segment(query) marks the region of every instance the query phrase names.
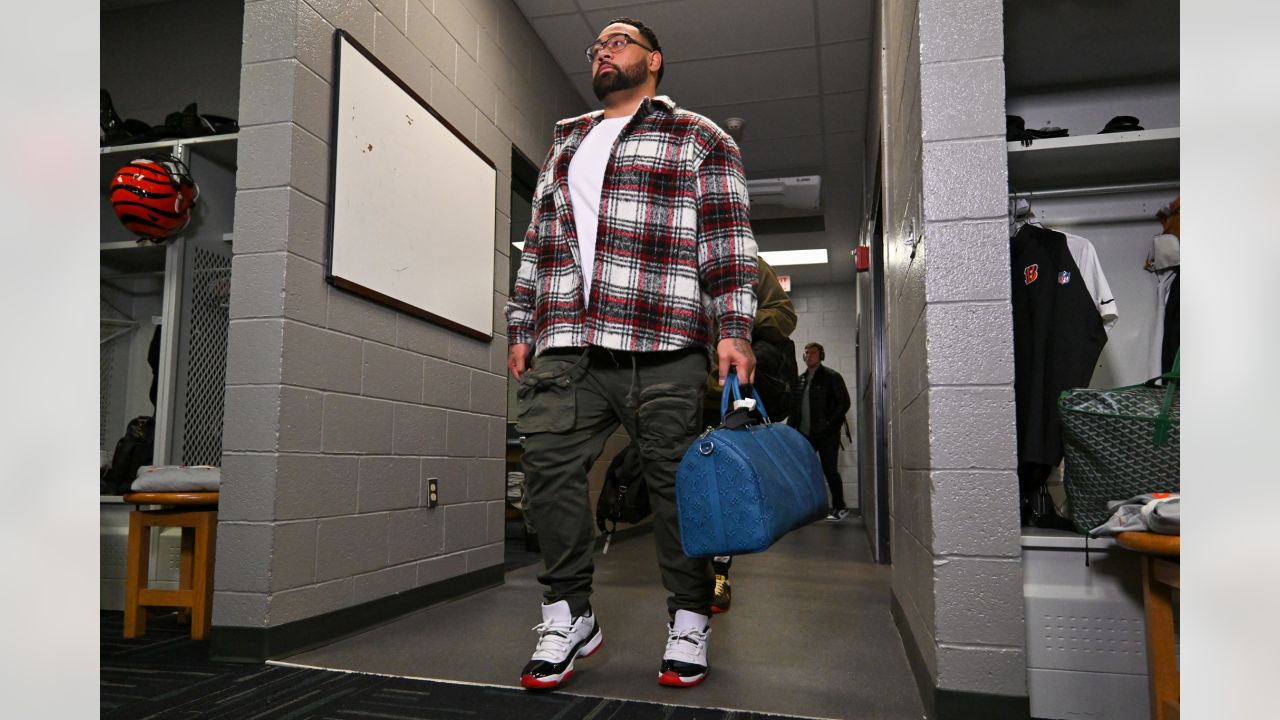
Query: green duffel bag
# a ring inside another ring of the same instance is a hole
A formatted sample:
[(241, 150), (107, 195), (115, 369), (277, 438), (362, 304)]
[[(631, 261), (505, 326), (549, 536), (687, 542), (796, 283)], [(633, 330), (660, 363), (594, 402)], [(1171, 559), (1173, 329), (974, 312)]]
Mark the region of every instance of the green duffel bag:
[(1083, 534), (1104, 523), (1110, 515), (1106, 503), (1152, 492), (1180, 492), (1180, 441), (1179, 362), (1176, 357), (1172, 371), (1141, 384), (1110, 389), (1074, 389), (1062, 392), (1058, 400), (1062, 428), (1065, 463), (1064, 485), (1076, 529)]

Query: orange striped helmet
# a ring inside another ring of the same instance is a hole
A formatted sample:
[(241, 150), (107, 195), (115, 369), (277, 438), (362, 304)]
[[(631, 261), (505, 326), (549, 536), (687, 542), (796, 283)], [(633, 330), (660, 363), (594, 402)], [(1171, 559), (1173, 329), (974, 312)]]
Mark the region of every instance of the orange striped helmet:
[(161, 240), (169, 237), (182, 230), (190, 221), (192, 208), (199, 194), (199, 188), (191, 178), (184, 163), (176, 157), (137, 158), (117, 171), (112, 181), (110, 199), (114, 212), (127, 229), (143, 238)]

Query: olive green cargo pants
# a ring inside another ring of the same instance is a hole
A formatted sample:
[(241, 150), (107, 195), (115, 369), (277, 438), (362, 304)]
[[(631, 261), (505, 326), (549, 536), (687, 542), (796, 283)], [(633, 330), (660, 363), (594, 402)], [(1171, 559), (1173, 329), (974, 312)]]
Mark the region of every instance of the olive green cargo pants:
[(675, 476), (678, 463), (700, 429), (702, 394), (709, 366), (707, 353), (700, 348), (668, 352), (634, 353), (594, 348), (584, 349), (554, 349), (543, 352), (519, 381), (516, 428), (525, 438), (523, 465), (530, 512), (542, 552), (543, 568), (537, 579), (548, 587), (544, 595), (547, 604), (566, 599), (575, 616), (587, 611), (592, 585), (595, 526), (588, 485), (588, 471), (599, 457), (609, 436), (621, 425), (640, 450), (644, 475), (654, 515), (653, 530), (663, 585), (669, 591), (668, 612), (684, 609), (709, 616), (715, 578), (709, 560), (685, 557), (681, 546), (675, 503)]

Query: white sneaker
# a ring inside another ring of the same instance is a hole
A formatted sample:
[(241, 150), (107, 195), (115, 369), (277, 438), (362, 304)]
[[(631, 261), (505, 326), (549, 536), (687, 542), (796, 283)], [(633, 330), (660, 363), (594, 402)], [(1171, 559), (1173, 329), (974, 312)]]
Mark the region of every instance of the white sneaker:
[(844, 508), (831, 510), (826, 517), (825, 520), (831, 522), (841, 522), (848, 514), (848, 510)]
[(708, 671), (708, 637), (710, 632), (708, 616), (684, 610), (677, 610), (673, 622), (668, 625), (668, 639), (658, 680), (661, 685), (673, 687), (689, 687), (702, 683)]
[(542, 606), (543, 622), (532, 629), (539, 633), (539, 640), (531, 659), (522, 672), (521, 686), (531, 689), (547, 689), (556, 687), (572, 675), (574, 658), (587, 657), (599, 649), (603, 641), (602, 634), (593, 614), (589, 612), (583, 616), (572, 617), (567, 600)]

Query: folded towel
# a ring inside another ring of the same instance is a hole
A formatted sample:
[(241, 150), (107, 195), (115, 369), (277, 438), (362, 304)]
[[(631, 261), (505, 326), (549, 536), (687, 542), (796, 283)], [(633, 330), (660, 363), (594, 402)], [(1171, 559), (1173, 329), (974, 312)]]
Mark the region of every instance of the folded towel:
[(131, 492), (218, 492), (220, 484), (220, 468), (206, 465), (196, 466), (143, 466), (139, 469), (137, 477), (131, 485)]

